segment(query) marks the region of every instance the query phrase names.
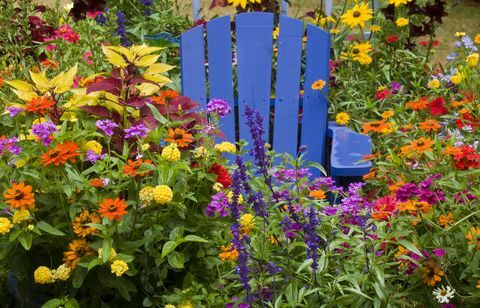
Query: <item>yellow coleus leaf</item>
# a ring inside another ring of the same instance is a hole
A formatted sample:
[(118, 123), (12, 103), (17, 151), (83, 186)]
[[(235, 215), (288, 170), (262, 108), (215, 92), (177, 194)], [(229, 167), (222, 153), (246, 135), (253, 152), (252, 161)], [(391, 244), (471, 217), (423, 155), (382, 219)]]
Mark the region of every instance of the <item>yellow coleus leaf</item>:
[(137, 85), (135, 88), (139, 90), (140, 91), (140, 95), (145, 96), (149, 96), (155, 93), (160, 90), (160, 85), (157, 85), (149, 83), (144, 83)]
[(89, 82), (93, 80), (97, 77), (106, 75), (106, 73), (96, 73), (98, 74), (94, 74), (84, 78), (81, 80), (80, 85), (83, 86)]
[(46, 92), (52, 88), (53, 87), (50, 82), (50, 81), (46, 76), (46, 71), (42, 71), (41, 73), (36, 73), (32, 71), (29, 71), (31, 80), (35, 84), (35, 88), (39, 90), (42, 94)]
[(113, 65), (118, 67), (123, 68), (127, 67), (128, 64), (122, 56), (114, 51), (104, 46), (102, 46), (102, 50), (106, 56), (107, 57), (107, 61)]
[(146, 67), (152, 65), (157, 62), (157, 61), (160, 56), (161, 55), (148, 55), (143, 57), (138, 60), (134, 61), (134, 64), (138, 67)]
[(24, 81), (18, 80), (13, 80), (11, 81), (6, 81), (7, 84), (19, 91), (26, 92), (31, 92), (34, 90), (32, 86), (28, 83)]
[(34, 98), (39, 97), (39, 96), (36, 92), (30, 91), (26, 91), (14, 90), (15, 89), (11, 90), (16, 94), (19, 99), (26, 101), (30, 101)]
[(107, 46), (106, 48), (116, 52), (117, 53), (125, 56), (129, 62), (133, 62), (135, 55), (133, 52), (126, 48), (122, 46)]
[(140, 57), (156, 52), (164, 49), (164, 47), (150, 47), (144, 44), (145, 45), (139, 45), (135, 46), (135, 45), (130, 48), (131, 51), (138, 57)]
[(162, 75), (143, 75), (143, 79), (144, 78), (148, 80), (152, 81), (161, 85), (163, 85), (172, 81), (171, 79), (166, 76)]
[(73, 66), (69, 71), (60, 73), (56, 77), (51, 80), (51, 84), (55, 87), (54, 92), (58, 94), (60, 94), (64, 93), (68, 91), (72, 88), (74, 81), (74, 79), (77, 73), (77, 65)]
[(176, 66), (167, 65), (169, 64), (159, 63), (155, 63), (148, 67), (144, 73), (146, 75), (154, 75), (166, 72), (174, 68)]
[(104, 94), (105, 99), (106, 99), (113, 102), (118, 104), (118, 98), (117, 96), (112, 94), (108, 92), (102, 92), (103, 96)]
[(101, 95), (101, 92), (97, 91), (87, 94), (87, 89), (85, 88), (81, 88), (77, 89), (72, 89), (71, 91), (73, 95), (71, 96), (69, 100), (64, 106), (67, 109), (73, 109), (77, 107), (88, 105), (88, 106), (97, 105), (99, 99)]

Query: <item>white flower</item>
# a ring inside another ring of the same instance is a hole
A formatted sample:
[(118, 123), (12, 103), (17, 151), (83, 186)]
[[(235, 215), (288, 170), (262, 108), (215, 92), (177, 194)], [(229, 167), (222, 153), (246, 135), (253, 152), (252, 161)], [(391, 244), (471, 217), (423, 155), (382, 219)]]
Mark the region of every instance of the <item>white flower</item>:
[(449, 303), (450, 299), (454, 297), (455, 290), (448, 286), (446, 288), (443, 286), (441, 286), (433, 291), (432, 293), (435, 297), (439, 303)]

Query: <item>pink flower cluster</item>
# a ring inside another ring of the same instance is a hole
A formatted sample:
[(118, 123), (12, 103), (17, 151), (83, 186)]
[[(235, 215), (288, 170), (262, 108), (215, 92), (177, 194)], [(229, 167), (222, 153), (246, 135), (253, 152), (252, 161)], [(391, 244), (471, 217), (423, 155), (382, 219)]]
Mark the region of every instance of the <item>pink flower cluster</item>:
[[(51, 41), (59, 39), (63, 39), (71, 43), (76, 44), (80, 38), (80, 36), (75, 32), (72, 29), (68, 24), (64, 24), (54, 31), (53, 35), (46, 39), (45, 41)], [(49, 44), (46, 48), (47, 52), (55, 49), (56, 48), (55, 44)]]

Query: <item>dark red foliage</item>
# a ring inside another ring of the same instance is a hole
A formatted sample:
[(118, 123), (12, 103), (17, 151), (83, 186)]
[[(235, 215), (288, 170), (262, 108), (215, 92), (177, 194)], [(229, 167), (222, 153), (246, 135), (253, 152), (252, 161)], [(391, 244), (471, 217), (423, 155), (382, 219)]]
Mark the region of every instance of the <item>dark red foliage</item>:
[(223, 187), (228, 188), (232, 183), (232, 179), (230, 175), (226, 169), (218, 163), (214, 163), (214, 165), (210, 168), (209, 172), (217, 175), (217, 177), (216, 182), (217, 182), (223, 185)]
[(434, 116), (439, 116), (444, 115), (448, 113), (448, 109), (445, 106), (445, 102), (443, 97), (438, 97), (430, 101), (428, 105), (430, 114)]
[(106, 4), (106, 0), (75, 0), (74, 5), (70, 12), (70, 15), (76, 20), (82, 19), (86, 18), (87, 13), (92, 13), (105, 10), (104, 9)]

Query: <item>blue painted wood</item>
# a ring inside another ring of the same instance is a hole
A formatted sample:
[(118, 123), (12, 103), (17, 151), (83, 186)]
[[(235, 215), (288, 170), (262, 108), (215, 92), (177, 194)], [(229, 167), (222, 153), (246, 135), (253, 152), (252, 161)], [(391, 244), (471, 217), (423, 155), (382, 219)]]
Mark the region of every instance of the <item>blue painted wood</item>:
[(307, 152), (305, 158), (308, 161), (315, 161), (324, 165), (325, 159), (325, 154), (326, 134), (328, 114), (328, 86), (325, 86), (322, 91), (312, 89), (311, 86), (314, 82), (320, 79), (326, 81), (328, 85), (329, 75), (330, 43), (330, 35), (326, 32), (312, 25), (307, 25), (306, 65), (302, 120), (301, 144), (307, 146)]
[(265, 129), (265, 140), (268, 140), (269, 132), (269, 115), (270, 105), (271, 83), (273, 40), (272, 36), (273, 30), (273, 13), (245, 13), (236, 15), (236, 28), (238, 83), (238, 103), (240, 115), (239, 131), (240, 135), (240, 139), (246, 139), (251, 145), (251, 139), (245, 119), (242, 115), (247, 104), (258, 110), (264, 119), (263, 126)]
[(227, 139), (231, 141), (235, 141), (235, 119), (233, 110), (234, 106), (233, 78), (232, 69), (232, 46), (230, 20), (230, 16), (224, 16), (213, 20), (207, 23), (207, 37), (208, 59), (208, 75), (210, 88), (209, 99), (218, 98), (226, 100), (231, 107), (232, 112), (220, 120), (221, 131), (226, 135)]
[(275, 151), (289, 153), (295, 156), (297, 152), (298, 118), (300, 91), (301, 65), (302, 54), (303, 24), (301, 21), (287, 17), (281, 15), (280, 20), (280, 28), (278, 42), (277, 75), (276, 76), (276, 92), (273, 139), (273, 147)]
[(206, 87), (205, 64), (204, 39), (204, 29), (203, 25), (200, 25), (183, 33), (180, 38), (181, 65), (182, 85), (182, 89), (183, 95), (190, 97), (191, 99), (200, 103), (201, 107), (204, 107), (206, 103)]
[(373, 164), (369, 161), (360, 162), (365, 155), (371, 155), (371, 140), (369, 136), (357, 133), (352, 131), (346, 127), (338, 125), (335, 121), (330, 121), (328, 127), (328, 136), (332, 138), (332, 144), (330, 162), (330, 175), (334, 177), (351, 176), (361, 176), (369, 172)]
[(201, 1), (199, 0), (193, 0), (193, 18), (195, 23), (200, 17), (201, 5)]
[(170, 33), (166, 32), (160, 32), (160, 33), (149, 35), (145, 35), (143, 38), (146, 40), (150, 40), (154, 41), (158, 40), (162, 40), (177, 44), (180, 43), (180, 39), (176, 37)]

